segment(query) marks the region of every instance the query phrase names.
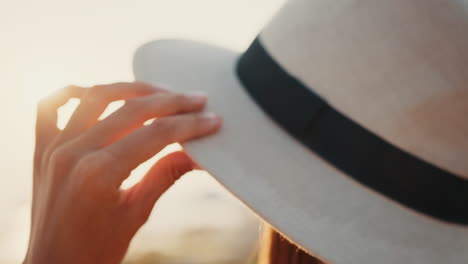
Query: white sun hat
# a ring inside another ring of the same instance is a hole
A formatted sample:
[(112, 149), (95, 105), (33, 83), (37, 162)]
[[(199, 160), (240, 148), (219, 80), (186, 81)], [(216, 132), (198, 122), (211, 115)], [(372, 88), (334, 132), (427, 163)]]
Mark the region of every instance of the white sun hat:
[(468, 0), (293, 0), (288, 2), (262, 31), (247, 51), (241, 54), (217, 46), (184, 40), (167, 40), (151, 42), (138, 49), (134, 59), (135, 79), (155, 84), (164, 83), (177, 92), (204, 91), (210, 96), (208, 109), (224, 117), (224, 128), (216, 135), (184, 144), (186, 150), (229, 190), (283, 235), (308, 252), (333, 263), (354, 264), (418, 263), (431, 264), (468, 262)]

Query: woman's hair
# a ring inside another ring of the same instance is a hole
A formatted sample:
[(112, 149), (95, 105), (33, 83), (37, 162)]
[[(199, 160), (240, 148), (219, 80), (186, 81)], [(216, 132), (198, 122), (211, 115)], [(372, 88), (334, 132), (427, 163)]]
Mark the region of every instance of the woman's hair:
[(307, 253), (303, 250), (299, 248), (270, 227), (265, 227), (261, 241), (261, 245), (259, 253), (259, 264), (324, 264), (326, 263), (319, 260), (319, 259)]

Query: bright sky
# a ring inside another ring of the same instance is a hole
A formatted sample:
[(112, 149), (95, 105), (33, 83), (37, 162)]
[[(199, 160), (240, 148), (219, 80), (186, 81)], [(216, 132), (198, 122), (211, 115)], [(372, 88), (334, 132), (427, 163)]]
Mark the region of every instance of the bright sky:
[[(189, 38), (217, 44), (236, 50), (244, 49), (274, 12), (285, 0), (140, 0), (87, 0), (71, 1), (55, 0), (29, 1), (21, 0), (11, 1), (1, 0), (0, 9), (0, 31), (2, 35), (0, 43), (0, 99), (0, 120), (2, 127), (0, 134), (0, 178), (3, 182), (0, 197), (0, 263), (20, 262), (25, 249), (28, 230), (31, 161), (33, 146), (33, 133), (36, 100), (52, 91), (69, 84), (88, 85), (133, 79), (131, 68), (132, 56), (137, 47), (148, 41), (160, 38)], [(203, 187), (216, 188), (208, 179)], [(214, 215), (212, 222), (221, 221)]]

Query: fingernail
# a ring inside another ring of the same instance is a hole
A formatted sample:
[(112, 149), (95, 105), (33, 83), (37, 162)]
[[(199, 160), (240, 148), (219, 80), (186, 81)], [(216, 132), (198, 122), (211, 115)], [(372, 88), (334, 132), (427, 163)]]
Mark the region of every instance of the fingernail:
[(189, 92), (191, 93), (186, 93), (187, 98), (194, 103), (202, 103), (206, 102), (207, 98), (207, 95), (205, 93), (201, 92)]
[(210, 126), (214, 126), (219, 124), (221, 121), (221, 117), (217, 115), (214, 113), (210, 112), (206, 112), (201, 115), (202, 119)]

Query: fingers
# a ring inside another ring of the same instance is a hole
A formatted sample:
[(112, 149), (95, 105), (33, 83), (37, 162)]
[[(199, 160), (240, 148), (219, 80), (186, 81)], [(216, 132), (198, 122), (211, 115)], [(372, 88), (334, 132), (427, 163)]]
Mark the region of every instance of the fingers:
[(105, 119), (98, 123), (87, 132), (80, 140), (80, 144), (88, 146), (92, 148), (98, 148), (109, 144), (125, 136), (139, 127), (146, 121), (153, 118), (159, 118), (171, 115), (200, 111), (205, 107), (207, 99), (205, 95), (199, 94), (191, 94), (158, 93), (148, 96), (131, 99), (125, 105)]
[(40, 156), (47, 145), (58, 135), (59, 131), (57, 127), (57, 109), (66, 103), (69, 99), (74, 98), (79, 98), (84, 94), (85, 89), (75, 86), (68, 86), (64, 88), (59, 90), (47, 97), (41, 100), (38, 104), (37, 112), (36, 129), (36, 155)]
[(55, 144), (59, 144), (79, 135), (95, 124), (104, 111), (111, 102), (119, 100), (125, 100), (139, 96), (143, 96), (158, 92), (165, 92), (166, 90), (160, 88), (156, 88), (147, 84), (137, 82), (133, 83), (119, 83), (95, 86), (87, 89), (79, 105), (66, 126), (60, 135), (59, 138)]
[(127, 178), (130, 172), (140, 164), (155, 155), (166, 146), (175, 142), (181, 142), (207, 135), (213, 133), (218, 130), (221, 124), (221, 118), (211, 113), (196, 114), (187, 114), (162, 118), (157, 120), (150, 125), (141, 128), (113, 144), (102, 149), (103, 155), (109, 156), (114, 167), (115, 175), (111, 175), (113, 178), (109, 180), (118, 186), (121, 182)]
[(140, 182), (127, 191), (128, 196), (129, 194), (128, 200), (134, 210), (136, 210), (137, 215), (142, 216), (144, 222), (149, 215), (154, 205), (163, 193), (167, 190), (182, 176), (196, 167), (195, 163), (191, 159), (187, 154), (181, 151), (177, 151), (169, 154), (158, 161), (148, 172)]

